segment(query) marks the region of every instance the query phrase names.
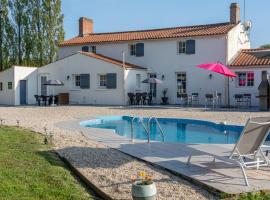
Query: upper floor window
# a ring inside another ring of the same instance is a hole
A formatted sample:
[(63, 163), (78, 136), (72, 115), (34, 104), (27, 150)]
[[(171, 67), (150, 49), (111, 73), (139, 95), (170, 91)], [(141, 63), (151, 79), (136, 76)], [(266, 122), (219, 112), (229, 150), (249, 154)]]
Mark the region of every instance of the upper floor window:
[(178, 52), (179, 54), (186, 53), (186, 41), (180, 41), (178, 44)]
[(254, 72), (252, 71), (248, 72), (236, 72), (237, 76), (238, 76), (237, 81), (237, 85), (238, 87), (242, 87), (249, 86), (247, 87), (254, 86)]
[(195, 48), (196, 48), (195, 44), (195, 40), (187, 40), (185, 41), (179, 41), (178, 44), (178, 54), (195, 54)]
[(89, 52), (89, 47), (87, 46), (83, 46), (82, 49), (83, 52)]
[(129, 51), (131, 56), (142, 57), (144, 56), (144, 43), (138, 43), (134, 44), (130, 44), (129, 47)]

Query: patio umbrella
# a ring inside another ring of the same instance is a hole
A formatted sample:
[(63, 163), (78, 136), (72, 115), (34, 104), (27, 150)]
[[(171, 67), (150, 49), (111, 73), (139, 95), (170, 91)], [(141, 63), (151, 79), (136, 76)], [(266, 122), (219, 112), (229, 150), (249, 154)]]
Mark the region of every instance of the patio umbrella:
[(221, 63), (219, 62), (215, 63), (211, 63), (201, 64), (196, 67), (204, 69), (217, 73), (218, 73), (227, 77), (228, 77), (228, 106), (230, 106), (229, 89), (229, 78), (232, 77), (232, 78), (237, 77), (237, 75)]
[[(162, 84), (163, 82), (163, 81), (157, 78), (148, 78), (144, 80), (143, 79), (142, 83), (155, 84)], [(150, 91), (151, 95), (152, 97), (153, 95), (153, 89)]]
[[(49, 80), (45, 82), (44, 85), (51, 86), (63, 86), (64, 84), (62, 81), (58, 80)], [(53, 91), (53, 101), (52, 106), (53, 106), (57, 105), (55, 103), (54, 90)]]

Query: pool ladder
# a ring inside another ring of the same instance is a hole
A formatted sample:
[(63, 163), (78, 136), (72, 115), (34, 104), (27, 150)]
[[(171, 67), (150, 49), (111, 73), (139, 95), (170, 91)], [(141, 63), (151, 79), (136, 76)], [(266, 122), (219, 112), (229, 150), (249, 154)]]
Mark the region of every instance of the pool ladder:
[(131, 139), (133, 143), (134, 139), (134, 123), (135, 119), (138, 119), (138, 123), (142, 125), (147, 135), (147, 140), (149, 144), (150, 142), (151, 126), (151, 122), (154, 120), (156, 123), (160, 131), (162, 138), (163, 143), (165, 140), (165, 138), (163, 130), (160, 125), (160, 124), (157, 119), (156, 117), (151, 117), (148, 119), (147, 126), (145, 124), (142, 117), (138, 117), (136, 116), (132, 118), (131, 123)]

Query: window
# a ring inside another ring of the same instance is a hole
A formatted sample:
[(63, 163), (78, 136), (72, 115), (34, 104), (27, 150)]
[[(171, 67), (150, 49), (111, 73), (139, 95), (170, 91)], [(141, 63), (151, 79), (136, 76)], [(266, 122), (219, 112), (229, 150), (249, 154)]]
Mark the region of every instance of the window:
[(136, 44), (130, 44), (129, 46), (130, 52), (131, 57), (132, 56), (136, 56)]
[(107, 79), (106, 74), (100, 74), (99, 77), (99, 87), (106, 87), (107, 85)]
[(184, 41), (180, 41), (178, 44), (178, 53), (181, 54), (185, 54), (186, 52), (186, 42)]
[(91, 52), (96, 54), (96, 46), (91, 46)]
[(237, 86), (239, 87), (243, 87), (247, 86), (249, 87), (254, 86), (254, 72), (250, 71), (251, 72), (236, 72), (237, 76), (238, 76), (237, 81)]
[(48, 86), (44, 85), (47, 81), (47, 77), (45, 76), (41, 76), (41, 95), (45, 95), (46, 97), (47, 93), (47, 87)]
[(186, 76), (186, 72), (181, 72), (176, 74), (177, 88), (177, 97), (180, 97), (181, 94), (186, 94), (186, 81), (187, 83)]
[(130, 44), (129, 47), (130, 54), (131, 56), (142, 57), (144, 56), (144, 43), (138, 43), (134, 44)]
[(75, 88), (79, 88), (80, 86), (80, 75), (74, 75), (74, 86)]
[(3, 91), (3, 84), (4, 83), (0, 82), (0, 91)]
[(89, 47), (87, 46), (83, 46), (82, 49), (83, 52), (89, 52)]
[(139, 89), (141, 88), (141, 74), (136, 74), (136, 88)]
[(178, 54), (186, 54), (190, 55), (191, 54), (195, 54), (195, 40), (187, 40), (185, 41), (179, 41), (178, 44)]
[(8, 89), (11, 90), (12, 90), (12, 82), (8, 82)]

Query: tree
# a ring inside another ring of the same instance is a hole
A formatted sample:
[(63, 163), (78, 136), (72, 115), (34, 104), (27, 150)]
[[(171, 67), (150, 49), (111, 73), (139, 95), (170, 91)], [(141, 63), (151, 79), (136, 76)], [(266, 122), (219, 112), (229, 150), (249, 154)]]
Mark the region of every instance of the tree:
[(270, 48), (270, 44), (266, 44), (264, 45), (263, 45), (259, 48), (263, 48), (266, 49)]
[(7, 46), (6, 41), (7, 30), (8, 20), (8, 1), (6, 0), (0, 0), (0, 70), (1, 72), (4, 68), (5, 58), (6, 60), (8, 56), (8, 52), (7, 52), (5, 47)]

